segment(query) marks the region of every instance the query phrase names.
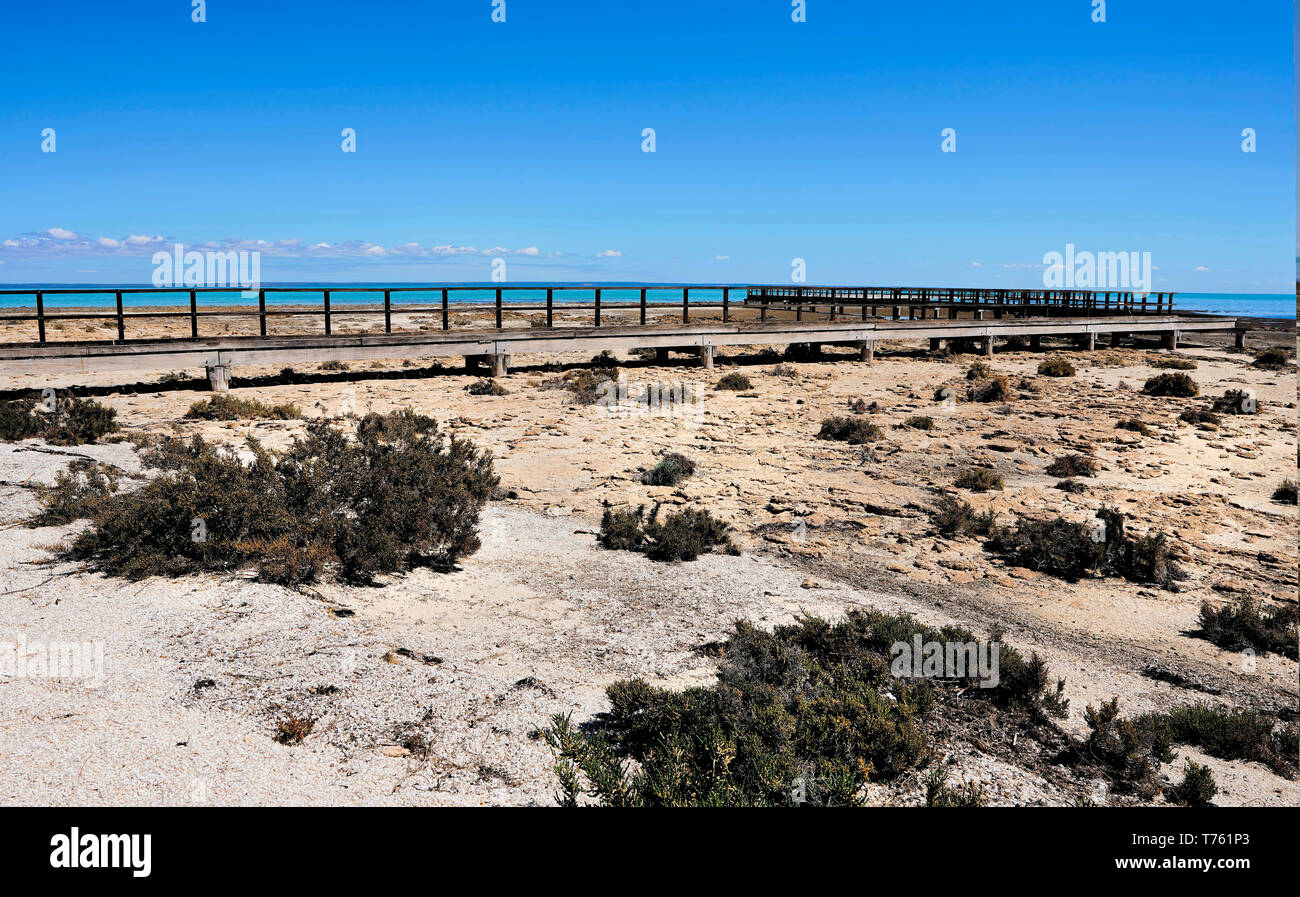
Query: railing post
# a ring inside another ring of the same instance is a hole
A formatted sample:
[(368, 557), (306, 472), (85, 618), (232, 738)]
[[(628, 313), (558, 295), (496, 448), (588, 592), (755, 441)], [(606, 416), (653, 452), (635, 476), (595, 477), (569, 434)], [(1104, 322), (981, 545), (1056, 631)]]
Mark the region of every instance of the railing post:
[(330, 290), (323, 290), (323, 308), (325, 335), (332, 335), (332, 327), (330, 297)]
[(768, 298), (766, 294), (760, 298), (760, 322), (766, 322), (768, 314)]
[(197, 298), (195, 290), (189, 290), (189, 298), (191, 333), (191, 338), (198, 339), (198, 327)]
[(502, 288), (497, 287), (495, 291), (495, 326), (498, 330), (502, 328)]
[(553, 325), (553, 288), (547, 288), (546, 293), (546, 326), (550, 329)]
[(449, 292), (447, 288), (442, 288), (441, 293), (441, 324), (444, 331), (449, 329)]
[(385, 333), (392, 333), (391, 308), (391, 294), (390, 290), (384, 290), (384, 307)]
[(601, 326), (601, 290), (598, 288), (594, 290), (594, 326), (598, 328)]
[(683, 309), (682, 318), (683, 324), (689, 324), (689, 288), (683, 288)]
[(725, 323), (729, 322), (729, 288), (723, 287), (723, 322)]
[(640, 322), (642, 325), (646, 324), (647, 312), (647, 292), (645, 288), (640, 288)]
[(260, 336), (264, 338), (267, 336), (267, 323), (265, 297), (265, 289), (259, 289), (258, 296), (259, 318), (259, 324)]
[(122, 292), (120, 290), (115, 293), (116, 300), (117, 339), (122, 342), (125, 338), (123, 299)]
[(42, 291), (36, 291), (37, 322), (38, 324), (38, 342), (42, 343), (46, 343), (46, 331), (43, 295)]

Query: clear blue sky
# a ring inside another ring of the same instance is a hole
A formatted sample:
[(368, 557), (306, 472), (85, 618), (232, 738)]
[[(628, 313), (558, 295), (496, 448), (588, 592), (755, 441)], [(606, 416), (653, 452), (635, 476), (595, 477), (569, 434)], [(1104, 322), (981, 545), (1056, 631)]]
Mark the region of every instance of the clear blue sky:
[[(510, 280), (789, 281), (792, 258), (806, 258), (809, 283), (1040, 285), (1043, 253), (1066, 248), (1152, 252), (1158, 290), (1282, 293), (1291, 290), (1295, 247), (1293, 3), (1111, 0), (1104, 25), (1091, 22), (1091, 0), (807, 1), (807, 22), (792, 23), (790, 1), (662, 3), (506, 1), (506, 23), (491, 22), (492, 0), (280, 3), (209, 0), (206, 24), (191, 23), (190, 0), (160, 2), (4, 3), (0, 16), (0, 282), (148, 282), (152, 239), (239, 246), (262, 240), (262, 280), (487, 280), (493, 251), (506, 253)], [(1256, 129), (1258, 152), (1242, 153), (1242, 129)], [(956, 129), (957, 153), (940, 152), (944, 128)], [(656, 129), (657, 152), (642, 153), (642, 128)], [(357, 132), (357, 153), (342, 153), (340, 131)], [(56, 129), (56, 153), (40, 152), (44, 128)]]

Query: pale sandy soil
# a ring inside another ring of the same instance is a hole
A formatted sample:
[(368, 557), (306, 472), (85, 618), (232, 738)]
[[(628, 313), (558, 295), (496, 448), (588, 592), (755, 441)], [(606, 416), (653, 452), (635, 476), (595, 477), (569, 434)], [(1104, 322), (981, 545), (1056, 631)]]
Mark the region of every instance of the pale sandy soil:
[[(1275, 601), (1297, 600), (1297, 508), (1269, 500), (1275, 486), (1296, 474), (1296, 372), (1250, 368), (1248, 356), (1206, 342), (1177, 353), (1198, 360), (1199, 399), (1153, 398), (1138, 392), (1160, 354), (1132, 348), (1067, 353), (1080, 372), (1068, 380), (1035, 375), (1044, 353), (998, 353), (992, 368), (1038, 386), (1004, 406), (932, 401), (937, 386), (963, 388), (968, 356), (941, 361), (901, 346), (867, 366), (840, 349), (777, 377), (771, 360), (720, 357), (718, 370), (637, 361), (623, 368), (631, 382), (689, 382), (705, 390), (696, 415), (621, 418), (540, 385), (555, 374), (539, 365), (581, 362), (583, 357), (528, 358), (506, 379), (504, 397), (471, 396), (463, 389), (476, 379), (453, 370), (404, 380), (400, 362), (233, 390), (266, 402), (298, 402), (307, 416), (413, 406), (493, 451), (510, 500), (494, 504), (484, 519), (484, 548), (457, 574), (415, 573), (376, 590), (324, 585), (302, 593), (246, 581), (198, 577), (131, 584), (31, 565), (64, 530), (0, 530), (5, 564), (0, 625), (46, 636), (103, 638), (111, 674), (98, 690), (47, 680), (0, 680), (0, 800), (13, 803), (189, 803), (196, 787), (213, 803), (545, 803), (553, 790), (546, 750), (527, 733), (554, 711), (584, 719), (605, 708), (602, 688), (631, 674), (674, 685), (709, 681), (713, 667), (691, 649), (723, 636), (734, 619), (781, 622), (801, 609), (832, 617), (857, 604), (907, 610), (931, 621), (960, 621), (983, 633), (998, 625), (1016, 645), (1038, 650), (1067, 681), (1071, 731), (1081, 731), (1083, 706), (1118, 694), (1126, 711), (1163, 708), (1208, 697), (1143, 676), (1155, 664), (1221, 693), (1219, 699), (1297, 714), (1297, 663), (1270, 654), (1250, 660), (1190, 636), (1200, 604), (1247, 592)], [(924, 510), (965, 466), (988, 466), (1005, 476), (1005, 491), (964, 497), (1000, 513), (1087, 519), (1104, 503), (1122, 508), (1133, 532), (1165, 531), (1173, 537), (1189, 577), (1173, 592), (1112, 579), (1067, 583), (993, 561), (976, 541), (933, 536)], [(745, 554), (668, 567), (596, 547), (592, 535), (603, 508), (655, 502), (706, 506), (732, 523)], [(203, 385), (122, 392), (118, 375), (66, 381), (9, 377), (0, 388), (101, 386), (128, 431), (198, 433), (230, 441), (254, 434), (274, 447), (302, 426), (299, 422), (204, 423), (181, 419)], [(949, 747), (962, 777), (988, 782), (996, 803), (1071, 803), (1080, 793), (993, 758), (957, 734)], [(1255, 764), (1211, 760), (1223, 804), (1300, 804), (1300, 787)], [(6, 447), (0, 492), (5, 520), (15, 522), (32, 508), (28, 479), (48, 477), (63, 457)], [(870, 418), (886, 431), (870, 450), (813, 439), (822, 419), (859, 398), (880, 403)], [(1263, 410), (1205, 430), (1177, 422), (1177, 414), (1229, 388), (1254, 389)], [(1084, 496), (1060, 492), (1043, 469), (1056, 454), (1087, 449), (1103, 464)], [(676, 488), (644, 487), (638, 475), (666, 451), (680, 451), (700, 464), (697, 475)], [(284, 747), (270, 740), (276, 717), (301, 710), (321, 720), (302, 746)], [(392, 755), (401, 727), (419, 726), (432, 748), (428, 759)], [(750, 393), (715, 392), (708, 386), (734, 368), (754, 380)], [(877, 803), (915, 802), (916, 781), (874, 790)], [(124, 445), (72, 449), (130, 464)], [(1116, 420), (1135, 416), (1155, 429), (1150, 437), (1114, 428)], [(918, 413), (936, 420), (929, 433), (898, 426)], [(238, 369), (237, 378), (276, 373), (270, 369)], [(825, 588), (800, 588), (810, 575)]]

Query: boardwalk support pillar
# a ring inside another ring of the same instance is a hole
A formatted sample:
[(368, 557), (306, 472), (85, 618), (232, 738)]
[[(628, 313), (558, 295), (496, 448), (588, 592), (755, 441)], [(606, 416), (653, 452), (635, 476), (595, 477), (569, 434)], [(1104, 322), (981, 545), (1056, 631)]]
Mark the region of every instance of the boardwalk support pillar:
[(875, 341), (862, 341), (858, 343), (859, 360), (869, 363), (874, 362), (875, 346)]
[(231, 370), (230, 364), (221, 362), (210, 362), (205, 365), (211, 391), (216, 392), (228, 392)]
[(1234, 344), (1236, 348), (1241, 349), (1246, 348), (1246, 329), (1238, 329), (1234, 331)]
[(1161, 334), (1161, 340), (1160, 344), (1162, 349), (1171, 350), (1176, 350), (1178, 346), (1178, 335), (1177, 331), (1168, 331)]
[(1086, 351), (1094, 351), (1096, 348), (1096, 333), (1091, 330), (1082, 336), (1080, 340), (1080, 348)]
[(507, 376), (510, 356), (505, 354), (493, 354), (491, 357), (491, 378)]
[(1118, 348), (1124, 335), (1118, 331), (1113, 331), (1111, 335), (1110, 343), (1112, 348)]
[(993, 354), (993, 336), (989, 335), (982, 338), (982, 354), (987, 357), (991, 357)]
[(699, 347), (699, 356), (702, 368), (711, 369), (714, 367), (714, 355), (715, 347), (711, 345), (703, 345)]
[(933, 352), (938, 351), (942, 348), (943, 340), (940, 338), (930, 338), (929, 343), (929, 349)]
[(669, 359), (669, 349), (666, 347), (657, 347), (655, 350), (655, 359), (657, 364), (663, 365), (668, 363)]
[(1030, 335), (1029, 342), (1030, 350), (1036, 352), (1041, 350), (1041, 335)]

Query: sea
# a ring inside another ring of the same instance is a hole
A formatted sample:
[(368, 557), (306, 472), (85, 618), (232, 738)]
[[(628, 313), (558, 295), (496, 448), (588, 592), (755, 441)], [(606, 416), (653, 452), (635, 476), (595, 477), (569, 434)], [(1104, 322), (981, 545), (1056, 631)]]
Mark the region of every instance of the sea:
[[(493, 303), (497, 286), (512, 287), (504, 293), (503, 304), (536, 304), (544, 302), (546, 288), (564, 288), (564, 292), (555, 294), (555, 302), (592, 300), (594, 289), (602, 289), (602, 302), (638, 302), (641, 287), (631, 288), (627, 283), (602, 283), (456, 283), (450, 301), (463, 304)], [(267, 295), (267, 305), (295, 305), (321, 302), (321, 289), (348, 287), (349, 292), (331, 292), (331, 305), (380, 303), (384, 288), (423, 287), (427, 288), (392, 294), (392, 305), (432, 305), (441, 301), (440, 289), (424, 284), (394, 282), (390, 283), (265, 283), (263, 288), (290, 287), (309, 291)], [(1295, 319), (1297, 307), (1295, 294), (1217, 293), (1177, 293), (1174, 309), (1244, 317)], [(35, 308), (34, 290), (73, 290), (134, 289), (146, 284), (0, 284), (0, 290), (25, 290), (30, 292), (0, 295), (0, 309)], [(71, 292), (46, 294), (44, 302), (46, 309), (96, 307), (113, 308), (116, 300), (112, 294)], [(173, 293), (123, 294), (124, 308), (188, 306), (188, 290), (178, 290)], [(207, 306), (247, 305), (251, 302), (234, 289), (201, 293), (200, 303)], [(680, 303), (682, 286), (647, 286), (647, 303)], [(722, 285), (691, 286), (691, 300), (697, 302), (714, 302), (722, 300)], [(730, 285), (732, 301), (744, 301), (745, 284)]]

